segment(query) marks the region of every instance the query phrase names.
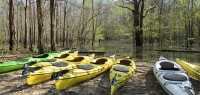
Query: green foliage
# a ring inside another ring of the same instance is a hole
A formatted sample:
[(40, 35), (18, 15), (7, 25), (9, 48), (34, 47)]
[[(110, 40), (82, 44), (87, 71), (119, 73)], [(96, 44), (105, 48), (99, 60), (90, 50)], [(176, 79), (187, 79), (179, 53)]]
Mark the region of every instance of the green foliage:
[(196, 10), (195, 12), (195, 16), (200, 20), (200, 10)]
[(102, 33), (102, 31), (105, 29), (101, 26), (99, 26), (98, 28), (97, 26), (96, 35), (96, 39), (98, 40), (99, 39), (104, 40), (105, 39)]

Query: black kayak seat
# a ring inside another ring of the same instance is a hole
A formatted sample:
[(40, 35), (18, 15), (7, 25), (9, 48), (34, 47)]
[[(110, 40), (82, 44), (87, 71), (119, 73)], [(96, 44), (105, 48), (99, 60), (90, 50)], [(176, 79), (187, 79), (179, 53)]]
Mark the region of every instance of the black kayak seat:
[(131, 61), (127, 60), (120, 60), (120, 64), (128, 66), (132, 66)]
[(43, 62), (55, 62), (57, 60), (55, 59), (48, 59), (46, 60), (41, 61)]
[(174, 81), (187, 81), (187, 77), (181, 74), (175, 73), (177, 74), (173, 73), (166, 73), (168, 74), (164, 74), (163, 77), (164, 79)]
[(164, 70), (179, 70), (179, 68), (175, 68), (173, 63), (167, 62), (164, 62), (160, 63), (161, 68), (159, 69)]
[(29, 60), (30, 59), (16, 59), (12, 61), (16, 61), (25, 62)]
[(72, 60), (68, 60), (66, 61), (75, 62), (80, 62), (85, 59), (83, 58), (85, 57), (76, 57)]
[(59, 57), (53, 57), (56, 58), (65, 58), (69, 56), (71, 54), (63, 54)]
[(129, 72), (129, 68), (120, 66), (114, 66), (113, 69), (117, 71), (124, 72)]
[(60, 67), (64, 67), (68, 66), (68, 64), (63, 62), (56, 62), (52, 64), (53, 66)]
[(96, 64), (106, 64), (104, 63), (108, 60), (104, 58), (101, 59), (97, 59), (96, 62), (91, 62), (89, 63)]
[(40, 54), (42, 55), (33, 56), (33, 58), (46, 58), (50, 55), (48, 54)]
[(79, 64), (78, 69), (89, 70), (93, 69), (95, 67), (91, 65), (80, 65)]

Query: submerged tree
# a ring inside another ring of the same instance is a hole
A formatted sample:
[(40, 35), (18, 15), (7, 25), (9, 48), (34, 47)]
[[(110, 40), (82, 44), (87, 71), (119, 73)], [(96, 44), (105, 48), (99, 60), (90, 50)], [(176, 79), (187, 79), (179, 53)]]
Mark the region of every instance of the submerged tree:
[[(143, 46), (143, 20), (146, 15), (148, 12), (150, 10), (156, 7), (154, 6), (152, 7), (147, 10), (146, 11), (144, 15), (144, 0), (122, 0), (118, 3), (114, 1), (113, 1), (116, 5), (120, 7), (125, 8), (131, 11), (133, 16), (133, 22), (134, 30), (135, 34), (136, 46)], [(126, 5), (129, 4), (133, 5), (133, 8), (132, 8)], [(134, 32), (132, 35), (134, 39)]]

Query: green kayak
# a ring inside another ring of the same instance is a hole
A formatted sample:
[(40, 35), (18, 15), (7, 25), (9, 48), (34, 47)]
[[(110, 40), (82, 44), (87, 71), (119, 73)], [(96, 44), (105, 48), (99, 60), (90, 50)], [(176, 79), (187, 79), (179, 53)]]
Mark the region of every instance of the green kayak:
[(4, 62), (0, 62), (0, 73), (8, 72), (11, 71), (21, 69), (23, 69), (26, 64), (34, 64), (34, 63), (46, 60), (51, 59), (55, 57), (59, 57), (64, 54), (66, 54), (70, 52), (70, 50), (64, 50), (66, 51), (56, 52), (46, 53), (31, 57), (30, 57), (19, 59), (12, 60)]

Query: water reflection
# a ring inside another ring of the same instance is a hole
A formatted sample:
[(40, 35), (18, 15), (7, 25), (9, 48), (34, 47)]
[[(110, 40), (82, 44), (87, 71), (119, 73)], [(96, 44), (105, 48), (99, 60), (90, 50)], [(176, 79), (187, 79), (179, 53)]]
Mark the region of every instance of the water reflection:
[(133, 42), (129, 41), (124, 42), (120, 41), (107, 41), (109, 42), (103, 41), (102, 40), (100, 45), (99, 43), (95, 45), (95, 51), (104, 51), (107, 53), (104, 55), (108, 56), (114, 54), (116, 54), (116, 58), (120, 58), (130, 56), (136, 62), (153, 62), (157, 61), (160, 56), (161, 55), (162, 55), (168, 59), (175, 61), (176, 58), (179, 58), (185, 61), (196, 64), (199, 64), (200, 62), (199, 58), (200, 54), (200, 53), (185, 52), (181, 52), (163, 51), (154, 51), (160, 47), (145, 46), (141, 47), (134, 47), (131, 43)]

